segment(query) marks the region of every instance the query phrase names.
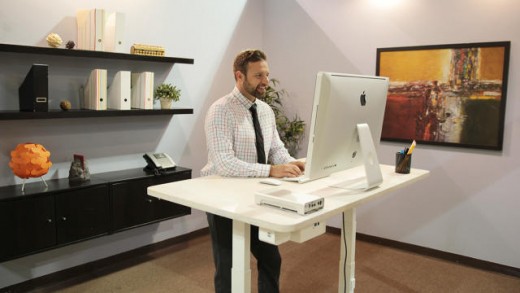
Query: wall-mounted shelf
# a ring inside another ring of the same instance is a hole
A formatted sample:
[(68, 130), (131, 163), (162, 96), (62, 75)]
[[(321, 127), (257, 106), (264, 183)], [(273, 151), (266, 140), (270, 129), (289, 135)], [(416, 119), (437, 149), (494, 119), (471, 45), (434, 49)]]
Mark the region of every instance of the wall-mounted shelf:
[(176, 108), (178, 109), (156, 110), (143, 110), (139, 109), (125, 110), (104, 110), (100, 111), (92, 110), (70, 110), (66, 111), (58, 110), (51, 110), (48, 112), (25, 112), (14, 110), (8, 110), (0, 111), (0, 120), (13, 120), (36, 119), (74, 118), (106, 117), (138, 116), (170, 115), (187, 114), (193, 114), (193, 109), (185, 108)]
[(6, 44), (0, 44), (0, 52), (23, 53), (27, 54), (50, 55), (74, 57), (98, 58), (107, 59), (114, 59), (134, 61), (143, 61), (154, 62), (173, 63), (194, 64), (194, 59), (186, 58), (151, 56), (147, 56), (131, 54), (99, 51), (83, 50), (71, 49), (53, 48), (29, 46)]
[[(103, 63), (113, 60), (128, 61), (122, 63), (126, 66), (130, 66), (131, 62), (149, 62), (151, 66), (156, 67), (161, 63), (170, 66), (177, 63), (186, 64), (193, 64), (195, 59), (157, 56), (149, 56), (121, 53), (98, 51), (55, 48), (30, 46), (6, 44), (0, 44), (0, 52), (22, 54), (30, 54), (42, 56), (54, 56), (76, 58), (86, 58), (88, 63), (94, 59), (104, 59)], [(141, 116), (164, 115), (189, 114), (193, 114), (193, 109), (148, 110), (135, 109), (129, 110), (104, 110), (100, 111), (90, 110), (76, 109), (65, 111), (54, 109), (47, 112), (24, 112), (16, 110), (0, 110), (0, 120), (46, 119), (65, 118), (113, 117), (124, 116)]]

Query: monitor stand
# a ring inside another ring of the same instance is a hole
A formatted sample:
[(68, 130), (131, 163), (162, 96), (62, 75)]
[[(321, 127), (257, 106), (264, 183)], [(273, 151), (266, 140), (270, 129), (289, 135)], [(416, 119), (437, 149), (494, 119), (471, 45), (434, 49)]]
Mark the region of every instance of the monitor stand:
[(356, 189), (367, 190), (379, 186), (383, 181), (383, 179), (375, 147), (368, 124), (364, 123), (360, 124), (357, 124), (357, 132), (360, 144), (360, 151), (363, 159), (364, 165), (365, 176), (357, 180), (337, 183), (331, 187), (346, 189)]

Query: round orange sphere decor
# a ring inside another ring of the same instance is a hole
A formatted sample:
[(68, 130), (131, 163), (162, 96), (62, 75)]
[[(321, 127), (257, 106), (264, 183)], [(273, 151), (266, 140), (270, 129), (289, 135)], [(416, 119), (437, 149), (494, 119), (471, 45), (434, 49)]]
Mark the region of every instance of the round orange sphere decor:
[(46, 150), (43, 145), (32, 143), (26, 143), (20, 144), (11, 152), (11, 161), (9, 162), (9, 166), (15, 175), (21, 178), (26, 179), (32, 177), (40, 177), (46, 174), (52, 165), (50, 158), (50, 152)]

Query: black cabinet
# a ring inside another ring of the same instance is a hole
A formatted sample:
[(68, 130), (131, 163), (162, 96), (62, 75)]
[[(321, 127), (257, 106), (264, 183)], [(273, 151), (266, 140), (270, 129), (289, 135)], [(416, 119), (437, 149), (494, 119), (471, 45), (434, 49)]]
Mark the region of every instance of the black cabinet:
[(39, 182), (26, 184), (23, 192), (22, 185), (16, 185), (0, 187), (0, 230), (2, 234), (2, 241), (0, 241), (0, 261), (22, 256), (109, 233), (110, 224), (109, 219), (109, 199), (108, 187), (105, 180), (94, 180), (82, 183), (72, 183), (65, 179), (47, 180), (48, 187)]
[(0, 187), (0, 229), (2, 237), (0, 244), (0, 262), (100, 236), (168, 219), (190, 214), (190, 208), (148, 196), (146, 190), (148, 186), (191, 178), (191, 169), (177, 167), (174, 171), (158, 176), (146, 173), (141, 168), (97, 174), (92, 175), (88, 182), (71, 182), (66, 178), (47, 181), (48, 187), (39, 182), (26, 184), (23, 192), (20, 184)]
[(39, 251), (50, 247), (56, 245), (56, 230), (54, 212), (54, 198), (51, 196), (35, 197), (30, 200), (13, 200), (4, 202), (0, 202), (0, 229), (2, 236), (0, 243), (0, 259), (8, 259), (17, 256), (25, 255), (30, 252)]
[(109, 178), (110, 184), (112, 203), (112, 231), (119, 231), (143, 225), (189, 214), (192, 209), (147, 195), (147, 187), (153, 185), (161, 184), (175, 181), (191, 179), (191, 170), (180, 167), (176, 167), (176, 171), (158, 176), (147, 174), (144, 178), (141, 170), (130, 170), (111, 175), (109, 174), (100, 174), (105, 178)]

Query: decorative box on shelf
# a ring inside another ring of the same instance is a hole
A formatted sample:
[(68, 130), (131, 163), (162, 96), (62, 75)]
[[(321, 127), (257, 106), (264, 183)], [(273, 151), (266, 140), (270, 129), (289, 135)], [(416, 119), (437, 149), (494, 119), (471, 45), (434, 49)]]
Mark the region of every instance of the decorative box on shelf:
[(153, 45), (139, 44), (134, 44), (131, 48), (131, 54), (141, 55), (152, 56), (165, 56), (165, 51), (164, 47), (160, 46)]

